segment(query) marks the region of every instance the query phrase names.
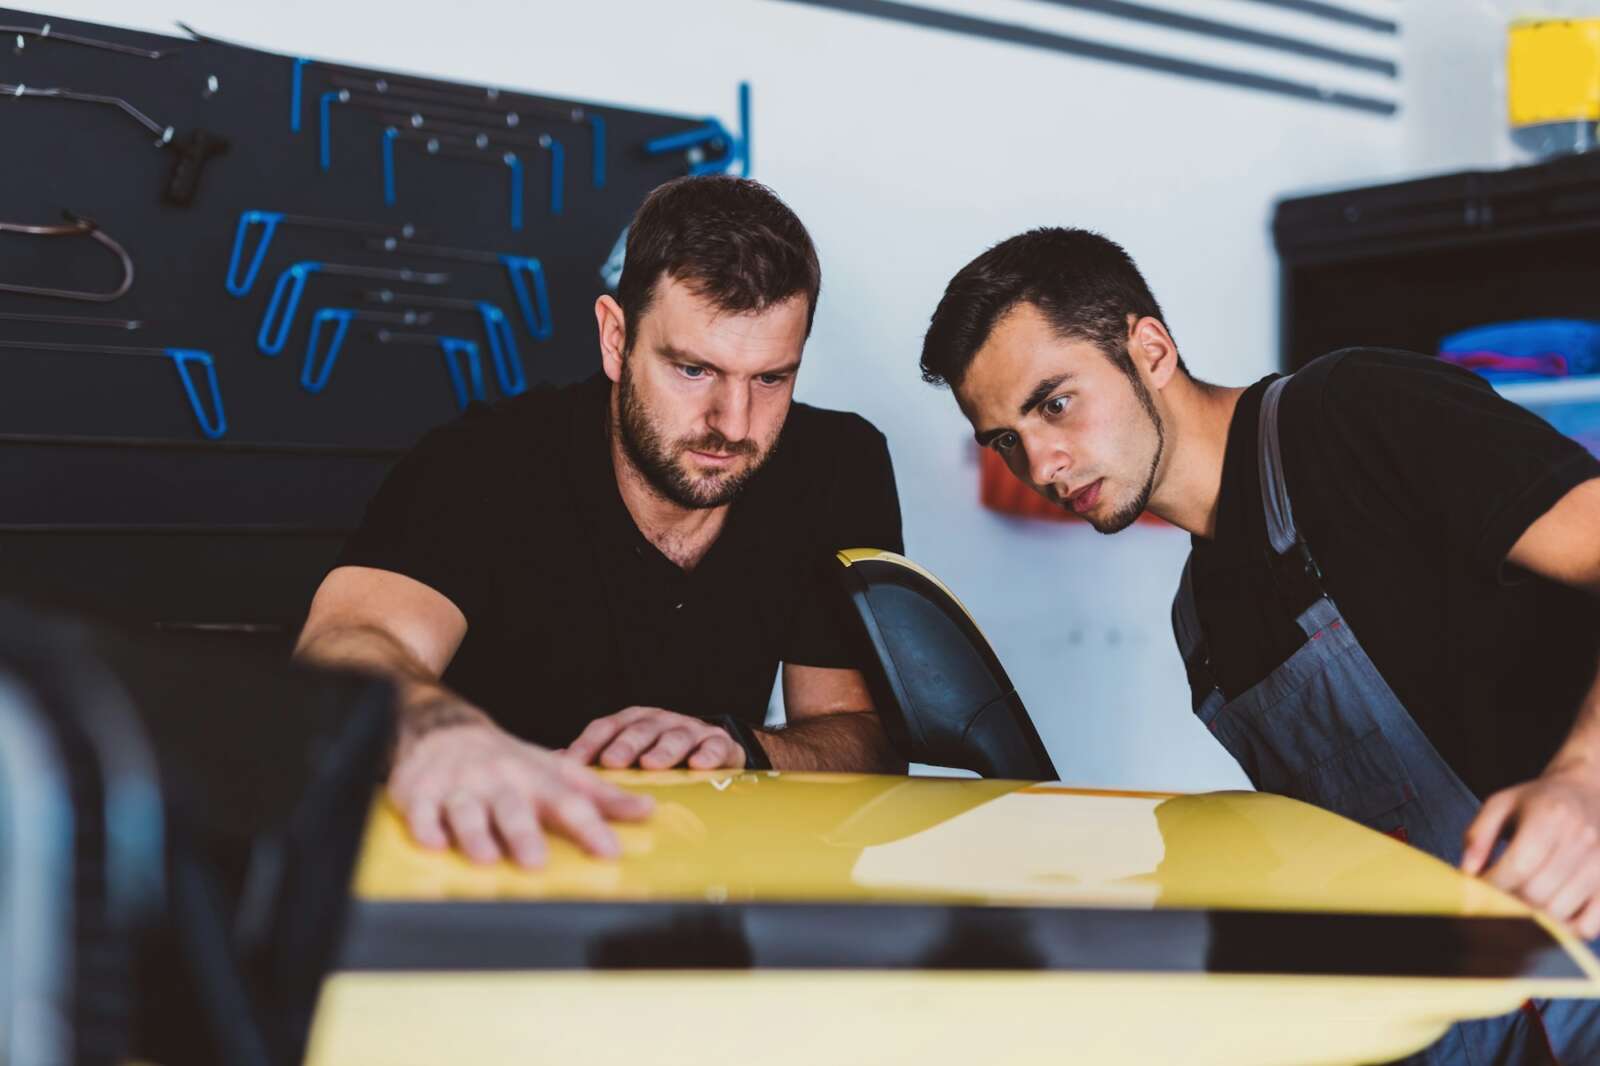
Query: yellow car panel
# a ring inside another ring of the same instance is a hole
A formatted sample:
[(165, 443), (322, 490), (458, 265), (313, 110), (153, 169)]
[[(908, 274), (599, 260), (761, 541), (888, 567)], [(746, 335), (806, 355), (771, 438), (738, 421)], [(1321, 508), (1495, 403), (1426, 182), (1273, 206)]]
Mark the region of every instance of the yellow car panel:
[(556, 841), (546, 871), (482, 865), (414, 846), (392, 808), (376, 804), (354, 884), (358, 900), (344, 969), (325, 985), (308, 1061), (316, 1066), (449, 1062), (704, 1062), (749, 1055), (765, 1062), (1011, 1062), (1053, 1057), (1086, 1062), (1349, 1063), (1396, 1058), (1428, 1044), (1455, 1020), (1506, 1013), (1531, 996), (1600, 996), (1600, 966), (1580, 942), (1510, 898), (1395, 840), (1288, 798), (1256, 793), (1177, 794), (1097, 791), (1012, 782), (843, 775), (673, 772), (612, 775), (659, 801), (648, 822), (620, 828), (624, 857), (604, 863)]

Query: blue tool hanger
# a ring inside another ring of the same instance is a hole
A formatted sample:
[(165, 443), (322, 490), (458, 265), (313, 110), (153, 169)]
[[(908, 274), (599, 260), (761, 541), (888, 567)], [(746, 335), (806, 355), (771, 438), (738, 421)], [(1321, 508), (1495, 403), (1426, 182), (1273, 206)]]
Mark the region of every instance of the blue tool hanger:
[(475, 313), (480, 319), (490, 351), (491, 360), (502, 395), (515, 396), (527, 390), (525, 372), (509, 321), (501, 308), (489, 301), (418, 294), (401, 294), (385, 289), (365, 293), (367, 301), (388, 305), (405, 304), (414, 307)]
[[(381, 136), (384, 202), (392, 206), (397, 202), (396, 161), (396, 143), (412, 143), (420, 145), (425, 154), (436, 157), (449, 157), (505, 166), (509, 172), (509, 212), (511, 229), (519, 231), (523, 228), (525, 179), (522, 157), (512, 148), (504, 148), (497, 142), (506, 140), (482, 132), (472, 136), (453, 136), (388, 126)], [(550, 135), (542, 135), (531, 144), (549, 153), (551, 181), (549, 207), (551, 214), (560, 214), (563, 208), (564, 147)]]
[(335, 103), (349, 103), (352, 95), (346, 90), (334, 90), (321, 94), (319, 101), (319, 166), (325, 172), (331, 170), (331, 106)]
[[(477, 147), (538, 147), (552, 150), (549, 140), (515, 132), (525, 126), (528, 118), (587, 125), (591, 144), (591, 184), (596, 188), (605, 188), (607, 172), (607, 124), (603, 115), (589, 113), (581, 106), (526, 100), (503, 100), (499, 90), (425, 85), (387, 77), (333, 77), (336, 88), (319, 96), (319, 160), (323, 171), (331, 168), (331, 110), (334, 103), (379, 112), (380, 121), (398, 130), (441, 132), (463, 135)], [(553, 213), (560, 213), (560, 181), (552, 180)], [(553, 147), (552, 169), (563, 166), (554, 154), (563, 152), (559, 141)], [(297, 95), (292, 105), (297, 116), (299, 108)]]
[[(439, 120), (420, 113), (383, 112), (379, 117), (388, 124), (384, 133), (385, 187), (386, 202), (393, 204), (394, 184), (393, 142), (397, 140), (409, 140), (421, 143), (429, 154), (492, 161), (492, 151), (504, 149), (515, 156), (520, 149), (539, 149), (549, 155), (549, 213), (560, 216), (564, 207), (565, 167), (565, 149), (563, 143), (548, 133), (524, 134), (486, 129), (476, 126)], [(512, 208), (518, 220), (513, 229), (520, 229), (521, 199), (519, 186)], [(601, 183), (604, 178), (602, 164)]]
[(607, 127), (605, 118), (600, 115), (589, 115), (588, 120), (591, 131), (591, 180), (594, 188), (603, 189), (606, 184)]
[[(471, 341), (458, 337), (446, 335), (397, 332), (380, 328), (372, 336), (380, 343), (418, 344), (438, 347), (441, 352), (459, 409), (465, 409), (472, 400), (485, 401), (484, 381), (478, 347)], [(468, 378), (464, 380), (460, 364), (462, 360), (466, 361)]]
[(530, 337), (536, 341), (547, 340), (552, 334), (553, 327), (544, 271), (539, 260), (533, 257), (430, 245), (385, 238), (368, 242), (368, 248), (405, 255), (409, 259), (431, 259), (501, 265), (504, 269)]
[[(291, 61), (290, 128), (293, 133), (300, 132), (302, 125), (302, 107), (306, 69), (313, 66), (332, 73), (332, 83), (346, 89), (356, 88), (380, 94), (392, 92), (410, 95), (425, 95), (431, 98), (458, 104), (487, 106), (494, 105), (500, 96), (500, 90), (490, 87), (477, 87), (435, 82), (382, 73), (362, 68), (297, 57)], [(204, 37), (189, 30), (196, 39), (227, 43)]]
[[(300, 227), (366, 235), (392, 236), (410, 240), (421, 235), (412, 224), (370, 223), (284, 214), (280, 212), (248, 210), (241, 213), (230, 258), (226, 286), (228, 292), (235, 297), (245, 296), (254, 285), (277, 230), (281, 227)], [(258, 226), (260, 237), (245, 267), (246, 249), (251, 234)], [(245, 266), (241, 277), (240, 266)]]
[[(748, 81), (739, 84), (739, 134), (734, 137), (718, 119), (710, 118), (699, 126), (682, 132), (653, 139), (645, 143), (645, 152), (653, 156), (683, 151), (687, 155), (690, 174), (697, 175), (728, 172), (737, 162), (740, 176), (748, 177), (751, 171), (750, 137), (751, 133), (750, 88)], [(707, 151), (718, 153), (708, 157)]]
[[(314, 313), (300, 380), (301, 385), (310, 393), (320, 393), (326, 386), (352, 321), (358, 320), (405, 326), (425, 326), (431, 324), (432, 314), (416, 311), (390, 312), (366, 311), (343, 308), (323, 308)], [(330, 323), (335, 324), (325, 349), (319, 353), (319, 342), (324, 326)]]
[(448, 283), (450, 275), (446, 273), (418, 272), (408, 269), (390, 269), (306, 261), (295, 262), (280, 275), (258, 331), (257, 346), (264, 355), (275, 356), (281, 354), (286, 343), (307, 283), (313, 274), (437, 285)]
[(298, 134), (301, 128), (301, 108), (303, 92), (304, 68), (313, 61), (304, 57), (297, 57), (292, 61), (290, 125), (291, 132)]
[[(182, 388), (202, 434), (209, 439), (218, 439), (226, 433), (227, 425), (214, 360), (211, 354), (199, 350), (176, 348), (134, 347), (88, 344), (48, 342), (0, 341), (0, 347), (34, 351), (166, 358), (171, 361), (178, 374)], [(212, 414), (208, 411), (192, 372), (194, 365), (203, 368)]]

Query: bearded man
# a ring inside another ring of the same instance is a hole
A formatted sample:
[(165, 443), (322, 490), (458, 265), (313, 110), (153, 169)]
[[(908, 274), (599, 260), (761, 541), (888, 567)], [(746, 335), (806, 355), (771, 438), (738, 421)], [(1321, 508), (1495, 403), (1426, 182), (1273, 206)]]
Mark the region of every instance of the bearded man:
[[(641, 817), (649, 802), (603, 781), (585, 766), (901, 771), (832, 609), (824, 567), (834, 551), (854, 546), (902, 550), (899, 505), (885, 439), (861, 417), (797, 404), (791, 399), (821, 286), (817, 253), (803, 224), (769, 189), (749, 180), (718, 176), (680, 179), (654, 190), (632, 220), (617, 297), (602, 294), (595, 304), (603, 373), (573, 386), (536, 389), (433, 431), (397, 466), (370, 504), (364, 522), (316, 594), (296, 651), (300, 659), (380, 671), (400, 686), (402, 711), (389, 791), (419, 843), (457, 847), (473, 860), (542, 864), (546, 830), (568, 836), (597, 856), (617, 854), (609, 820)], [(761, 729), (780, 664), (786, 726)]]

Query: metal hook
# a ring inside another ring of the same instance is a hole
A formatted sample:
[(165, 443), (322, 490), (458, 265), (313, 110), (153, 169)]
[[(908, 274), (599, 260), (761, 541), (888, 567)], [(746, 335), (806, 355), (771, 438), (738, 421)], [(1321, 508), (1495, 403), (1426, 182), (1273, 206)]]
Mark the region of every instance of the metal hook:
[(0, 312), (0, 321), (17, 321), (64, 325), (103, 327), (129, 331), (135, 331), (143, 328), (143, 321), (91, 316), (42, 314), (18, 312)]
[[(423, 144), (429, 155), (443, 154), (475, 159), (485, 158), (471, 151), (484, 152), (496, 149), (511, 149), (505, 156), (515, 157), (517, 147), (538, 149), (549, 154), (549, 210), (552, 215), (560, 215), (563, 211), (565, 179), (565, 151), (563, 143), (547, 133), (532, 134), (488, 130), (470, 124), (438, 119), (420, 112), (380, 112), (379, 118), (386, 123), (385, 164), (387, 168), (385, 191), (386, 197), (393, 193), (393, 162), (389, 142), (398, 139), (412, 140)], [(519, 183), (522, 178), (520, 163), (513, 164), (512, 158), (502, 158), (507, 165), (514, 167), (513, 181)], [(520, 219), (520, 198), (514, 187), (512, 213)], [(597, 117), (593, 120), (599, 124), (600, 149), (603, 153), (604, 121)], [(602, 165), (597, 186), (604, 184)], [(388, 138), (387, 129), (395, 130), (394, 138)], [(512, 229), (521, 229), (520, 224), (514, 224)]]
[(22, 84), (0, 84), (0, 94), (14, 98), (54, 99), (103, 105), (115, 107), (156, 136), (155, 146), (165, 148), (175, 136), (175, 127), (163, 126), (143, 113), (123, 98), (97, 94), (83, 93), (61, 88), (31, 88)]
[[(421, 144), (426, 154), (466, 159), (479, 162), (499, 163), (507, 168), (509, 173), (509, 213), (511, 230), (520, 231), (523, 225), (524, 169), (520, 156), (514, 151), (506, 150), (496, 153), (492, 146), (482, 146), (467, 138), (447, 137), (390, 126), (383, 131), (381, 138), (384, 202), (392, 207), (396, 202), (396, 168), (394, 145), (401, 141)], [(551, 153), (553, 180), (560, 181), (562, 173), (561, 146), (550, 138), (543, 138), (551, 143), (538, 145)], [(559, 185), (552, 185), (552, 213), (559, 213), (561, 205)]]
[(64, 43), (99, 49), (153, 60), (160, 59), (170, 54), (71, 34), (55, 32), (49, 22), (37, 27), (0, 25), (0, 35), (14, 34), (19, 38), (18, 45), (19, 51), (22, 46), (21, 38), (28, 37), (60, 41)]
[(261, 323), (257, 339), (258, 348), (263, 354), (275, 357), (282, 352), (292, 327), (300, 301), (310, 277), (314, 274), (435, 285), (443, 285), (451, 279), (448, 273), (414, 271), (409, 269), (394, 269), (305, 261), (300, 261), (285, 269), (279, 277)]
[(534, 257), (439, 246), (385, 238), (369, 241), (367, 246), (374, 250), (402, 254), (417, 258), (502, 265), (530, 336), (537, 341), (547, 340), (552, 334), (551, 308), (542, 263)]
[[(226, 283), (227, 291), (235, 297), (245, 296), (253, 286), (275, 235), (280, 226), (306, 228), (338, 232), (387, 235), (410, 240), (421, 235), (412, 223), (371, 223), (285, 214), (280, 212), (248, 210), (241, 213), (230, 258)], [(257, 245), (247, 264), (245, 258), (248, 241), (256, 227), (260, 227)]]
[[(314, 313), (300, 380), (302, 387), (313, 394), (321, 392), (326, 386), (352, 321), (359, 320), (409, 326), (430, 325), (433, 317), (430, 313), (411, 310), (396, 312), (365, 311), (346, 308), (323, 308)], [(324, 324), (334, 323), (333, 332), (326, 349), (319, 358), (318, 348)]]
[(107, 302), (117, 299), (129, 291), (134, 279), (134, 263), (123, 247), (99, 229), (96, 223), (89, 219), (76, 216), (69, 212), (62, 212), (69, 222), (65, 225), (33, 225), (0, 222), (0, 232), (10, 232), (33, 236), (56, 237), (87, 236), (111, 251), (122, 265), (123, 278), (118, 287), (110, 292), (97, 292), (61, 289), (5, 283), (0, 284), (0, 291), (55, 298), (95, 302)]
[[(478, 347), (474, 342), (458, 337), (445, 335), (398, 332), (380, 329), (372, 335), (380, 343), (392, 343), (434, 345), (440, 349), (459, 408), (465, 409), (471, 400), (485, 401), (484, 381)], [(468, 381), (463, 379), (458, 356), (466, 359), (470, 381), (470, 393)]]
[[(508, 318), (499, 306), (486, 300), (395, 292), (389, 289), (370, 290), (364, 294), (367, 301), (385, 305), (408, 304), (417, 307), (475, 313), (481, 321), (489, 348), (491, 360), (502, 394), (508, 397), (518, 395), (528, 389), (525, 372)], [(406, 314), (419, 313), (407, 309)]]
[[(49, 352), (160, 357), (170, 359), (179, 376), (181, 386), (202, 434), (210, 439), (218, 439), (226, 433), (227, 423), (213, 357), (205, 351), (177, 348), (131, 347), (89, 344), (13, 341), (0, 340), (0, 348)], [(209, 413), (191, 371), (191, 365), (199, 365), (203, 370), (211, 408)]]

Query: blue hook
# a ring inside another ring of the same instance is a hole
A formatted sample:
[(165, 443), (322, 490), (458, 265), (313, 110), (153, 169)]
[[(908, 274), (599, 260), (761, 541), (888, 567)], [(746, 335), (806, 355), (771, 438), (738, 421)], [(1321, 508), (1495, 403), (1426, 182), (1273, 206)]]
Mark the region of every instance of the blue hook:
[(540, 145), (550, 153), (550, 214), (559, 216), (563, 210), (563, 200), (565, 157), (564, 147), (560, 141), (545, 133), (540, 138)]
[[(325, 388), (355, 312), (349, 309), (325, 308), (316, 312), (313, 318), (305, 359), (302, 368), (300, 383), (308, 392), (319, 393)], [(317, 346), (324, 322), (337, 323), (319, 368), (317, 365)]]
[(291, 86), (291, 105), (290, 128), (292, 133), (299, 133), (301, 126), (301, 112), (303, 73), (305, 66), (312, 62), (307, 58), (301, 57), (293, 60)]
[(588, 121), (592, 135), (591, 145), (592, 149), (592, 183), (594, 188), (603, 189), (606, 184), (606, 156), (607, 146), (605, 117), (598, 115), (590, 115)]
[(515, 231), (521, 231), (523, 222), (524, 171), (519, 157), (514, 152), (505, 152), (503, 158), (510, 171), (510, 206), (511, 228)]
[[(218, 439), (227, 432), (227, 423), (213, 357), (205, 351), (176, 348), (167, 348), (165, 353), (173, 362), (190, 405), (203, 435), (210, 439)], [(209, 417), (191, 372), (191, 363), (203, 366), (212, 407), (215, 413), (214, 420)]]
[(348, 90), (334, 90), (322, 94), (319, 101), (319, 158), (320, 168), (325, 172), (331, 170), (331, 104), (335, 102), (346, 103), (350, 97)]
[(749, 177), (752, 169), (751, 137), (752, 133), (751, 98), (751, 89), (749, 81), (741, 81), (738, 88), (740, 132), (739, 144), (740, 142), (741, 177)]
[(525, 373), (508, 319), (499, 307), (486, 301), (480, 301), (477, 305), (490, 349), (491, 358), (502, 394), (507, 397), (522, 394), (527, 388)]
[[(544, 272), (538, 258), (502, 255), (500, 259), (505, 268), (530, 336), (537, 341), (543, 341), (551, 336), (553, 328)], [(525, 273), (532, 283), (532, 294), (523, 277)]]
[(740, 135), (734, 137), (719, 120), (712, 118), (691, 129), (659, 137), (647, 142), (644, 148), (647, 154), (655, 155), (699, 149), (720, 144), (725, 147), (723, 153), (714, 159), (691, 162), (689, 172), (692, 176), (726, 172), (737, 162), (740, 167), (740, 175), (748, 177), (751, 171), (749, 149), (750, 125), (750, 88), (748, 82), (740, 82), (739, 90)]
[[(321, 269), (320, 262), (302, 261), (294, 264), (280, 274), (258, 332), (257, 342), (259, 350), (266, 355), (275, 357), (283, 351), (300, 301), (310, 275)], [(275, 336), (271, 335), (273, 319), (279, 315), (286, 293), (288, 297)]]
[(396, 201), (394, 146), (400, 132), (392, 126), (383, 131), (381, 144), (383, 163), (384, 198), (386, 205), (394, 205)]
[[(247, 294), (255, 282), (277, 228), (284, 216), (278, 212), (248, 210), (241, 214), (230, 259), (226, 284), (227, 291), (237, 298)], [(260, 225), (262, 229), (260, 241), (242, 279), (237, 276), (250, 230), (253, 225)]]
[[(459, 408), (465, 409), (471, 400), (485, 401), (484, 381), (478, 346), (472, 341), (456, 337), (440, 336), (439, 343)], [(470, 397), (464, 380), (456, 356), (464, 356), (468, 364), (471, 384)]]

